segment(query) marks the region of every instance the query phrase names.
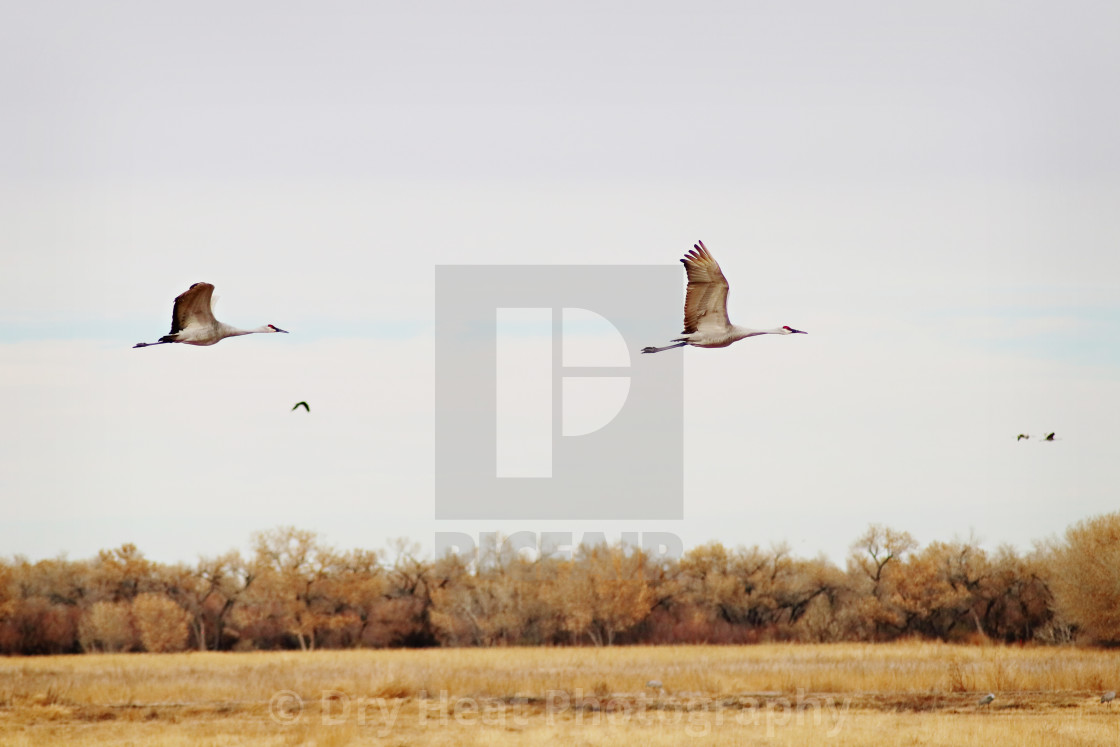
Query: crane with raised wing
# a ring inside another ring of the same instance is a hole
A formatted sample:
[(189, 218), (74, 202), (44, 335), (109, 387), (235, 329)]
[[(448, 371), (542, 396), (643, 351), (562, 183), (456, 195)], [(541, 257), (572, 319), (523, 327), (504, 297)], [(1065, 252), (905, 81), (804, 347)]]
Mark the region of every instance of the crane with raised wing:
[(701, 241), (680, 261), (684, 264), (688, 280), (684, 313), (684, 336), (672, 340), (673, 344), (661, 347), (644, 347), (641, 353), (654, 353), (687, 345), (706, 348), (721, 348), (745, 338), (766, 334), (788, 335), (806, 332), (787, 326), (770, 329), (753, 329), (732, 324), (729, 320), (727, 312), (727, 301), (729, 285), (718, 264)]
[(176, 297), (174, 302), (171, 332), (153, 343), (139, 343), (133, 346), (138, 348), (167, 343), (183, 343), (202, 346), (212, 345), (228, 337), (257, 333), (288, 333), (270, 323), (254, 329), (240, 329), (219, 321), (215, 317), (212, 310), (212, 298), (214, 287), (211, 283), (193, 283), (188, 290)]

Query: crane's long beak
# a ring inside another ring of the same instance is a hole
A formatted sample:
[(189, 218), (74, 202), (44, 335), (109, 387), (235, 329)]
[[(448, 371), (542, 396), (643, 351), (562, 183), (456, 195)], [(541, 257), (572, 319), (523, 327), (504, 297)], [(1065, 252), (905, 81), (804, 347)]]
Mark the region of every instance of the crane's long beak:
[(793, 329), (791, 329), (791, 332), (794, 333), (807, 334), (807, 332), (799, 330)]
[(284, 333), (288, 333), (288, 331), (286, 330), (281, 329), (277, 327), (274, 327), (275, 331), (277, 332)]

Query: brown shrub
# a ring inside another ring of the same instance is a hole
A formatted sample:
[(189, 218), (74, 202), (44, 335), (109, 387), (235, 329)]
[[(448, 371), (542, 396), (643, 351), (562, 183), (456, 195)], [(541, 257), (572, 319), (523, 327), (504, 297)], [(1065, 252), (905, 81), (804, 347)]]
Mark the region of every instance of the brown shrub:
[(175, 602), (163, 595), (152, 593), (144, 593), (137, 596), (132, 603), (132, 615), (141, 642), (145, 650), (155, 653), (181, 651), (186, 648), (189, 638), (189, 630), (190, 614)]

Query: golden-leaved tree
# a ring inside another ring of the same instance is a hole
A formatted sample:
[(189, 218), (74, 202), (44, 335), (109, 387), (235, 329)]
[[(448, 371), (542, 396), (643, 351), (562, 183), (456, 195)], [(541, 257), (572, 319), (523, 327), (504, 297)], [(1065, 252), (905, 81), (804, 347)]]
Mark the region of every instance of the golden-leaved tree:
[(1056, 597), (1059, 611), (1066, 619), (1075, 625), (1082, 635), (1095, 642), (1105, 644), (1120, 644), (1120, 511), (1084, 520), (1070, 527), (1065, 534), (1065, 541), (1052, 548), (1050, 582)]
[(189, 622), (191, 618), (191, 614), (166, 596), (149, 592), (140, 594), (133, 600), (131, 610), (135, 627), (141, 643), (147, 652), (160, 653), (183, 651), (187, 646), (190, 634)]
[(312, 650), (316, 647), (317, 631), (328, 623), (326, 611), (321, 603), (332, 559), (332, 551), (320, 543), (316, 533), (287, 526), (254, 534), (254, 558), (252, 564), (255, 580), (236, 618), (241, 627), (264, 633), (270, 627), (275, 627), (294, 637), (301, 650)]
[(500, 549), (495, 548), (484, 551), (476, 564), (469, 568), (457, 555), (449, 554), (440, 560), (448, 582), (433, 590), (431, 619), (442, 640), (453, 645), (477, 645), (540, 644), (552, 641), (558, 630), (557, 615), (540, 591), (554, 578), (557, 561), (549, 556), (530, 560), (503, 545)]
[(894, 637), (905, 630), (907, 618), (900, 604), (899, 585), (901, 581), (901, 566), (906, 555), (918, 546), (917, 541), (907, 532), (872, 524), (865, 533), (852, 544), (848, 560), (848, 575), (853, 588), (853, 622), (860, 625), (851, 632), (857, 639), (870, 640)]
[(581, 545), (573, 560), (556, 564), (556, 572), (545, 592), (545, 597), (559, 613), (560, 627), (577, 638), (585, 636), (596, 646), (612, 645), (616, 636), (635, 626), (649, 615), (656, 597), (646, 576), (647, 556), (640, 550), (619, 544), (613, 545)]
[(85, 612), (79, 624), (79, 635), (83, 649), (89, 651), (109, 653), (127, 651), (136, 648), (138, 639), (133, 622), (130, 603), (125, 601), (113, 601), (103, 600), (95, 603)]

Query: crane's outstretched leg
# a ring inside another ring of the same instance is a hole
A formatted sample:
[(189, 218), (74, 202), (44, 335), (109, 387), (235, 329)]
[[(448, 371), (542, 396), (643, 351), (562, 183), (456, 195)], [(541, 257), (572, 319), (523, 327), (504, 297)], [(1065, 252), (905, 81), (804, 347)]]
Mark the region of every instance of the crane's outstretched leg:
[(685, 346), (688, 344), (685, 340), (674, 344), (662, 347), (654, 347), (650, 346), (642, 349), (641, 353), (654, 353)]
[(177, 342), (178, 333), (172, 333), (161, 337), (157, 342), (151, 343), (139, 343), (133, 346), (134, 348), (138, 348), (161, 344)]

